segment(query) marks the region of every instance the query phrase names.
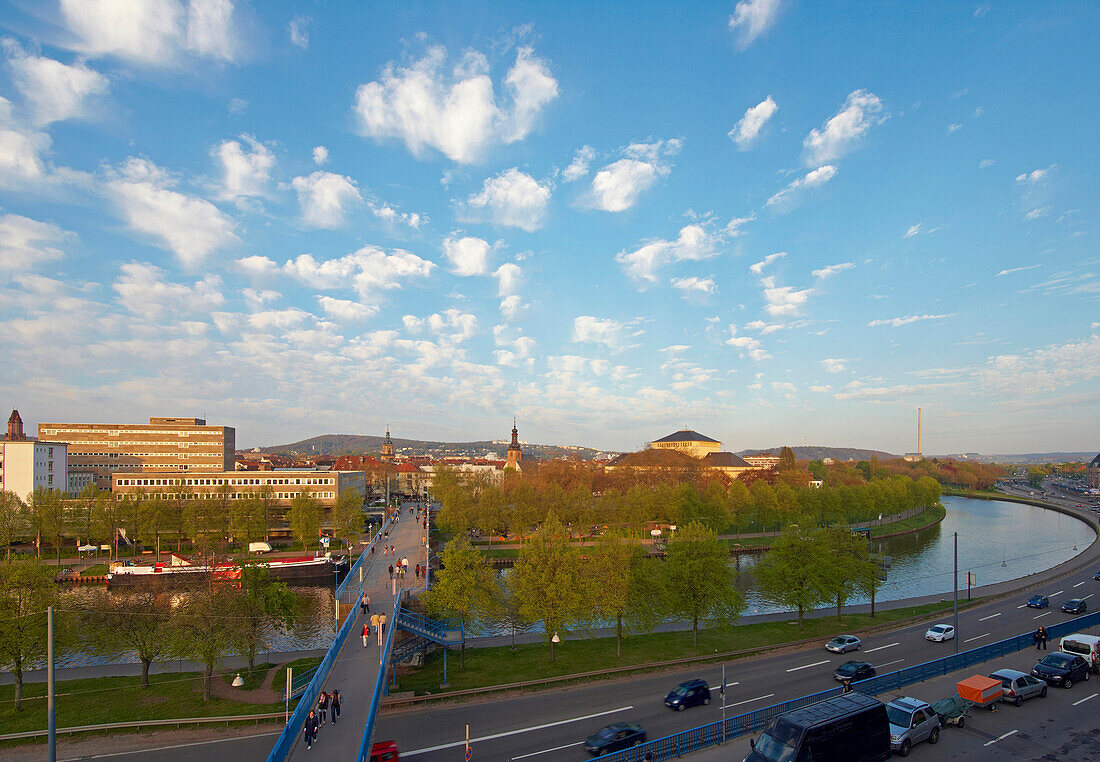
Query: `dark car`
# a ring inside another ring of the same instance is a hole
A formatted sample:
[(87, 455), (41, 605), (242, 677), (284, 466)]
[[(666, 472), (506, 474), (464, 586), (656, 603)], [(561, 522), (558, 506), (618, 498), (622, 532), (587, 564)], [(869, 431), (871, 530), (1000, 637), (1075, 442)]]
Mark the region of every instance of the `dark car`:
[(1079, 656), (1062, 652), (1055, 652), (1047, 656), (1035, 665), (1031, 672), (1032, 676), (1039, 678), (1049, 684), (1070, 688), (1075, 681), (1089, 681), (1090, 673), (1088, 662)]
[(1063, 603), (1061, 608), (1063, 612), (1074, 614), (1083, 614), (1087, 612), (1087, 602), (1083, 599), (1069, 599)]
[(667, 694), (664, 700), (665, 705), (677, 711), (684, 711), (687, 707), (710, 703), (710, 689), (708, 683), (700, 678), (681, 683), (674, 689)]
[(1099, 571), (1094, 574), (1094, 580), (1100, 580), (1100, 571)]
[(1028, 599), (1027, 604), (1026, 602), (1027, 607), (1038, 608), (1045, 608), (1049, 607), (1049, 598), (1046, 596), (1037, 594)]
[(629, 723), (614, 723), (603, 728), (588, 738), (584, 744), (585, 751), (594, 756), (600, 756), (625, 749), (645, 743), (646, 739), (646, 732), (640, 725)]
[(874, 667), (869, 663), (855, 660), (851, 660), (839, 666), (834, 673), (834, 678), (839, 681), (849, 681), (854, 682), (872, 677), (876, 674)]

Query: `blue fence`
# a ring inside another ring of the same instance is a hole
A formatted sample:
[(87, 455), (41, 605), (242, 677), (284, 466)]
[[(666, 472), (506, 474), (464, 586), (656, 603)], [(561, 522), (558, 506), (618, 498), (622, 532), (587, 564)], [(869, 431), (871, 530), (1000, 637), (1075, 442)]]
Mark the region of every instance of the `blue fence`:
[[(649, 742), (635, 748), (604, 757), (610, 762), (639, 762), (648, 753), (658, 762), (711, 746), (742, 735), (760, 730), (775, 716), (840, 695), (843, 690), (839, 687), (801, 697), (760, 709), (694, 728)], [(855, 691), (872, 696), (939, 676), (1034, 646), (1032, 633), (1028, 632), (981, 647), (855, 683)], [(1060, 638), (1100, 624), (1100, 611), (1058, 623), (1046, 628), (1052, 645), (1056, 647)]]
[(374, 723), (381, 698), (385, 691), (387, 676), (385, 666), (390, 656), (395, 632), (397, 628), (396, 624), (400, 610), (402, 599), (408, 591), (401, 588), (397, 593), (394, 602), (393, 616), (388, 620), (392, 623), (388, 630), (383, 648), (380, 654), (380, 666), (375, 685), (360, 747), (357, 758), (358, 762), (368, 762)]

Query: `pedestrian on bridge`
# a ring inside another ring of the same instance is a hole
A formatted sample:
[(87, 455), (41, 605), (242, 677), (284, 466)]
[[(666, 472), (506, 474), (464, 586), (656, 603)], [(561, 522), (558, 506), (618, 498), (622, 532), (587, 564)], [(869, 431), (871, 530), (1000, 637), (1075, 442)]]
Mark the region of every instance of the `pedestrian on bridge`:
[(366, 648), (368, 644), (368, 639), (371, 633), (371, 629), (370, 624), (365, 623), (363, 628), (362, 635), (362, 639), (363, 647)]
[(378, 627), (378, 644), (380, 648), (382, 648), (387, 616), (383, 613), (379, 614)]
[(389, 575), (392, 581), (394, 574), (394, 568), (393, 564), (389, 564)]
[(318, 730), (318, 720), (313, 710), (310, 710), (304, 724), (304, 739), (307, 745), (307, 749), (311, 749), (312, 743), (316, 738)]
[(318, 695), (317, 706), (318, 720), (320, 725), (322, 726), (326, 724), (326, 717), (328, 705), (328, 695), (323, 691)]
[(338, 690), (333, 690), (331, 696), (332, 724), (335, 725), (341, 711), (342, 704), (342, 700)]
[(370, 599), (368, 594), (364, 592), (360, 601), (361, 614), (370, 613)]

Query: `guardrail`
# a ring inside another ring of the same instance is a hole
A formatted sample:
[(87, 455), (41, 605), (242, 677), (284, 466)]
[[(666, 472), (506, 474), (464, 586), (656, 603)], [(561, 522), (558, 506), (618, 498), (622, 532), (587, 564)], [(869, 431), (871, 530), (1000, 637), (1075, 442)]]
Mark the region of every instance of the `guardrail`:
[[(801, 697), (760, 709), (670, 735), (602, 758), (610, 762), (639, 762), (648, 753), (654, 762), (671, 759), (761, 729), (774, 717), (801, 707), (841, 695), (842, 687)], [(991, 644), (855, 683), (853, 687), (856, 691), (872, 696), (919, 682), (1033, 646), (1032, 632), (1011, 637)], [(1069, 634), (1100, 624), (1100, 611), (1049, 626), (1047, 630), (1050, 640), (1054, 641)]]
[(284, 692), (284, 701), (296, 697), (304, 691), (308, 686), (319, 667), (313, 667), (313, 668), (303, 671), (301, 675), (297, 674), (292, 674), (291, 684), (288, 687), (289, 693)]
[[(196, 725), (202, 724), (244, 722), (284, 718), (284, 712), (258, 714), (192, 718), (185, 718), (133, 721), (61, 728), (54, 730), (58, 734), (70, 734), (118, 729), (134, 729), (142, 727)], [(0, 742), (11, 740), (29, 739), (48, 735), (49, 730), (39, 730), (0, 735)]]
[(399, 589), (394, 601), (394, 608), (384, 645), (379, 655), (380, 665), (367, 718), (365, 723), (363, 736), (357, 758), (357, 762), (368, 762), (374, 724), (383, 693), (385, 692), (387, 676), (385, 666), (391, 654), (394, 634), (397, 629), (396, 622), (401, 605), (402, 599), (408, 591), (404, 589)]

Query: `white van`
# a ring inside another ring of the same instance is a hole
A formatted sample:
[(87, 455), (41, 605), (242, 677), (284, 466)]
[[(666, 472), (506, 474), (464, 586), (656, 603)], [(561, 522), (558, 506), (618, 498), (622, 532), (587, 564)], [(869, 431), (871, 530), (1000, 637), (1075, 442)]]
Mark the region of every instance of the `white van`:
[(1062, 652), (1080, 655), (1090, 663), (1092, 672), (1100, 675), (1100, 637), (1094, 635), (1075, 633), (1062, 638), (1060, 648)]
[(273, 552), (270, 544), (266, 542), (250, 542), (248, 548), (248, 553), (256, 553), (260, 554)]

